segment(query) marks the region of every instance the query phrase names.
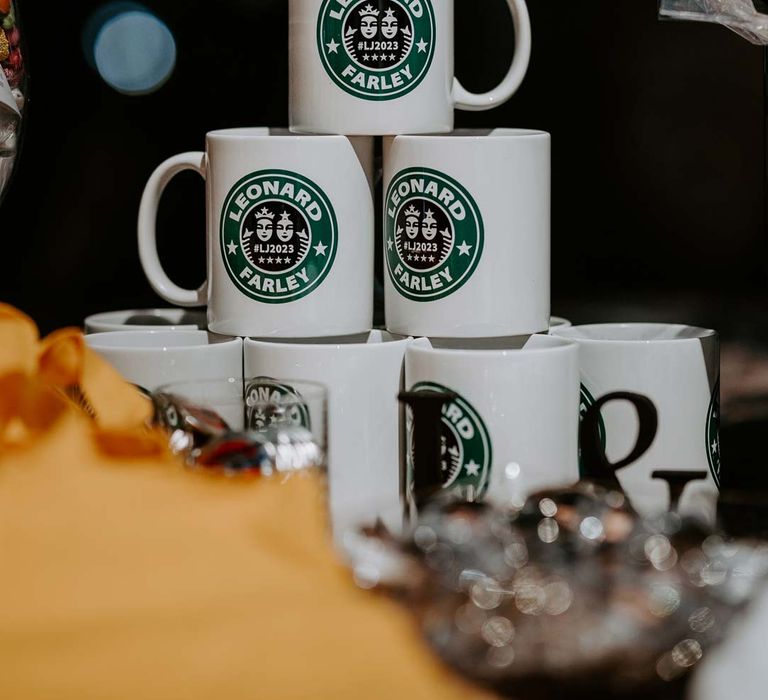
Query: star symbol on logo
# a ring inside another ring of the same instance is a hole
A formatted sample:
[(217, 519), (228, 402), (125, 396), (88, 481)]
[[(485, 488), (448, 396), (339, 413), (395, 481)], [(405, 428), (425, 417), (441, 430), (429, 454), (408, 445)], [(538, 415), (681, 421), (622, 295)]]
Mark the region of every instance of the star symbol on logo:
[(387, 242), (388, 248), (388, 250), (392, 250), (393, 246), (393, 242), (391, 238), (388, 238)]
[(711, 446), (711, 450), (714, 454), (715, 453), (718, 451), (719, 445), (717, 440), (716, 440), (712, 442)]
[(426, 52), (427, 46), (428, 48), (428, 43), (423, 40), (423, 38), (417, 43), (418, 51), (421, 52)]
[(275, 261), (277, 264), (281, 264), (282, 262), (282, 258), (278, 257), (275, 260)]
[(265, 262), (265, 258), (262, 256), (263, 257), (259, 257), (258, 260), (259, 263), (262, 264)]
[(410, 254), (408, 254), (407, 258), (409, 259), (407, 260), (412, 260), (412, 257), (414, 257)]
[(339, 44), (333, 39), (327, 44), (326, 45), (329, 53), (338, 53), (338, 50)]
[(396, 55), (394, 54), (390, 54), (390, 61), (392, 61), (396, 60)]
[(237, 250), (237, 245), (233, 242), (231, 242), (227, 244), (228, 252), (231, 256), (231, 254), (235, 254)]
[(267, 263), (271, 264), (272, 262), (273, 264), (273, 259), (272, 257), (268, 257), (267, 259)]
[(479, 476), (480, 465), (473, 460), (469, 460), (471, 461), (465, 465), (465, 469), (468, 476)]
[(369, 57), (370, 58), (368, 54), (364, 54), (363, 59), (365, 62), (369, 61)]
[(316, 255), (321, 256), (319, 255), (325, 256), (326, 254), (327, 246), (321, 243), (318, 243), (317, 245), (313, 247), (316, 253)]
[(465, 240), (461, 245), (458, 246), (458, 248), (460, 255), (465, 255), (469, 256), (472, 246), (468, 245)]
[(434, 262), (435, 260), (434, 256), (429, 256), (429, 262)]
[(422, 255), (421, 258), (422, 262), (426, 262), (427, 261), (427, 257), (426, 255)]

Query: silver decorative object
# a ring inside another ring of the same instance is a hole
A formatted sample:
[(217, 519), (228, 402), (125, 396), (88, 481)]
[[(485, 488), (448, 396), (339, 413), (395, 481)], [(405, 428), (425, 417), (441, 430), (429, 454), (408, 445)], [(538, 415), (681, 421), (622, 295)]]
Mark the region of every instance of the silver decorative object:
[(698, 523), (672, 513), (642, 520), (627, 505), (622, 493), (584, 482), (574, 488), (536, 493), (519, 508), (502, 510), (479, 504), (440, 502), (424, 507), (406, 535), (397, 542), (379, 533), (368, 533), (376, 545), (357, 545), (352, 563), (356, 579), (365, 586), (391, 590), (410, 606), (431, 646), (446, 662), (468, 678), (507, 696), (534, 698), (556, 697), (567, 686), (569, 697), (638, 697), (651, 692), (657, 697), (678, 695), (687, 675), (723, 635), (730, 618), (747, 603), (768, 572), (768, 549), (745, 542), (731, 542)]

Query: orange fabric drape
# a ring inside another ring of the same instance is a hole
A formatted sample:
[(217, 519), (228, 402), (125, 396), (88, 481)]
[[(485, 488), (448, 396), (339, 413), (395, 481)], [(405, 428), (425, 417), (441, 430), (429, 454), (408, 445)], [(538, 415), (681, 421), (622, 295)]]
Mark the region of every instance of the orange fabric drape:
[(187, 472), (166, 449), (163, 436), (147, 427), (150, 403), (86, 346), (78, 330), (62, 330), (41, 341), (31, 320), (8, 306), (0, 306), (0, 698), (11, 700), (90, 700), (301, 699), (305, 698), (443, 700), (480, 697), (448, 673), (430, 654), (406, 613), (387, 599), (357, 590), (335, 558), (328, 535), (321, 485), (313, 475), (296, 477), (284, 483), (276, 479), (230, 479)]

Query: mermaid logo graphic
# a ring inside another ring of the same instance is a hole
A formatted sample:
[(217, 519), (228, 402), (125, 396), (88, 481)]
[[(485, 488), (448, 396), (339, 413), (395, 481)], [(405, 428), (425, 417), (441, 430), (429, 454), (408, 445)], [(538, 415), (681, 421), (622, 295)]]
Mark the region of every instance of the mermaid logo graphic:
[(457, 181), (445, 174), (426, 168), (409, 168), (397, 173), (388, 188), (385, 211), (386, 257), (390, 279), (397, 290), (402, 296), (415, 301), (429, 301), (446, 297), (459, 289), (470, 279), (480, 260), (484, 241), (483, 221), (478, 207), (470, 193)]
[[(441, 434), (441, 466), (443, 482), (443, 488), (452, 492), (469, 501), (481, 500), (487, 490), (491, 473), (492, 457), (492, 447), (490, 437), (484, 422), (472, 405), (462, 397), (457, 395), (455, 399), (444, 404), (442, 411)], [(411, 391), (434, 391), (444, 393), (456, 393), (445, 386), (431, 382), (422, 382), (414, 385)], [(413, 474), (413, 461), (412, 454), (413, 446), (412, 441), (409, 450), (409, 474)]]
[(337, 221), (330, 201), (317, 185), (301, 175), (284, 171), (260, 171), (247, 176), (234, 185), (225, 201), (221, 216), (220, 231), (220, 244), (222, 259), (231, 280), (242, 293), (255, 300), (270, 303), (284, 303), (298, 299), (310, 293), (322, 283), (333, 265), (337, 247)]
[(422, 80), (428, 71), (434, 55), (435, 21), (431, 0), (344, 0), (324, 0), (318, 19), (318, 46), (323, 64), (328, 74), (337, 85), (350, 94), (367, 100), (387, 100), (397, 98), (413, 90)]
[(263, 430), (273, 425), (288, 424), (311, 429), (309, 410), (298, 391), (293, 387), (278, 382), (268, 377), (260, 377), (255, 379), (246, 386), (245, 395), (247, 428)]

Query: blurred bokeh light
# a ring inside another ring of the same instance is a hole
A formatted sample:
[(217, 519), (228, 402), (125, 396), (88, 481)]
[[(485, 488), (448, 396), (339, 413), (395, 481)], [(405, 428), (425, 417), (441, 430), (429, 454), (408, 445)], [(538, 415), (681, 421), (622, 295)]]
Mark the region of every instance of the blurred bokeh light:
[(84, 33), (84, 48), (86, 57), (105, 82), (118, 92), (129, 95), (143, 95), (156, 91), (168, 80), (174, 69), (176, 61), (176, 44), (173, 34), (162, 20), (141, 5), (119, 2), (106, 5), (91, 16)]

